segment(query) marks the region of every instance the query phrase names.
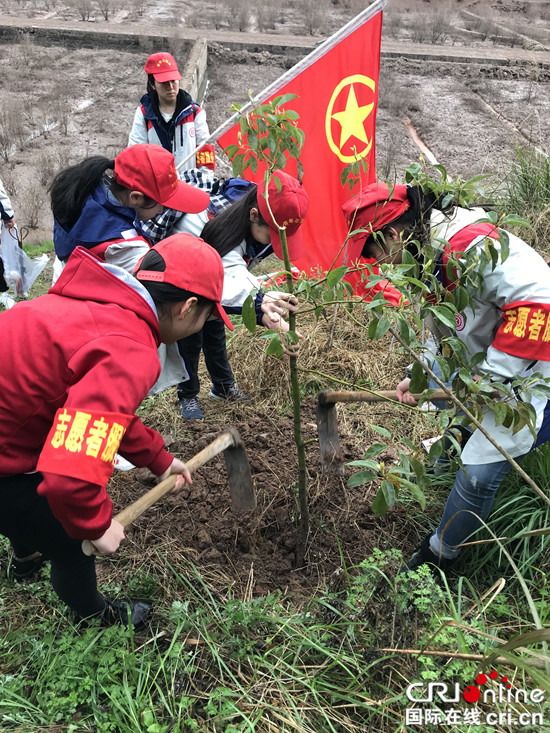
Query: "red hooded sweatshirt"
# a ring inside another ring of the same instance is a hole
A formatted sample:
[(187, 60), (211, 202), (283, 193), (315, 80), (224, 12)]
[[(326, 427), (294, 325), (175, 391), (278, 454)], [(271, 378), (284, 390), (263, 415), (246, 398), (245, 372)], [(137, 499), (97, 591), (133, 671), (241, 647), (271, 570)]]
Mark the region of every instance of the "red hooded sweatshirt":
[(158, 432), (144, 426), (135, 412), (160, 373), (157, 347), (160, 342), (158, 319), (151, 299), (141, 284), (125, 271), (101, 263), (88, 251), (80, 247), (73, 253), (57, 282), (47, 295), (17, 305), (0, 315), (0, 337), (4, 356), (0, 374), (0, 477), (40, 470), (44, 476), (37, 492), (46, 497), (54, 514), (72, 538), (97, 539), (109, 528), (113, 506), (106, 492), (106, 485), (113, 469), (113, 459), (116, 451), (139, 467), (147, 467), (156, 475), (163, 473), (173, 460)]

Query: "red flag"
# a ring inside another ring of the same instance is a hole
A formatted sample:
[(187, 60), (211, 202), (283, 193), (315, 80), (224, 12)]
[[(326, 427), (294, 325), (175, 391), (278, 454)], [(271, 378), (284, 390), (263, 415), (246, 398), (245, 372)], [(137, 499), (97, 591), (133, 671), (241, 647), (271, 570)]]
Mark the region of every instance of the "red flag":
[[(304, 248), (302, 256), (294, 261), (295, 266), (307, 272), (318, 267), (324, 270), (343, 263), (343, 246), (348, 232), (340, 206), (358, 189), (375, 180), (375, 125), (378, 97), (382, 12), (386, 0), (377, 0), (267, 89), (256, 100), (262, 104), (277, 96), (289, 93), (298, 95), (284, 106), (299, 113), (298, 125), (305, 131), (305, 141), (300, 159), (303, 166), (302, 180), (310, 198), (310, 208), (303, 224)], [(356, 156), (368, 161), (368, 171), (351, 191), (341, 183), (341, 174), (345, 167), (356, 160)], [(217, 139), (222, 147), (238, 143), (238, 124)], [(290, 160), (284, 171), (297, 176), (295, 161)], [(259, 180), (249, 169), (245, 175), (254, 180)]]

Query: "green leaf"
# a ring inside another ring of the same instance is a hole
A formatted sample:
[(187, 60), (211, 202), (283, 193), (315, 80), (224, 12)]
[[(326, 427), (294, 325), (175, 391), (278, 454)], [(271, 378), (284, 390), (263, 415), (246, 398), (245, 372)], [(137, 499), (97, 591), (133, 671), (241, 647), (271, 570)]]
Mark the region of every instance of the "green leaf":
[(550, 399), (550, 385), (544, 384), (536, 384), (529, 388), (528, 392), (534, 396), (543, 398)]
[(375, 425), (371, 425), (370, 428), (384, 437), (388, 438), (386, 439), (391, 439), (392, 437), (391, 433), (385, 428)]
[(389, 481), (383, 480), (375, 498), (372, 507), (373, 513), (377, 516), (382, 516), (390, 509), (394, 506), (396, 498), (394, 485)]
[(427, 381), (426, 375), (422, 366), (419, 362), (414, 362), (412, 366), (411, 373), (411, 382), (409, 388), (410, 392), (414, 394), (419, 394), (423, 392), (427, 387), (428, 382)]
[(417, 341), (414, 332), (410, 326), (409, 322), (405, 317), (400, 315), (397, 320), (398, 320), (398, 326), (400, 335), (403, 340), (406, 344), (410, 346)]
[(257, 152), (258, 151), (259, 143), (258, 135), (254, 132), (250, 131), (248, 135), (247, 139), (251, 149), (255, 152)]
[(378, 462), (374, 460), (355, 460), (357, 461), (352, 461), (346, 464), (348, 466), (364, 468), (374, 471), (378, 471)]
[(412, 483), (409, 487), (410, 492), (413, 497), (419, 504), (422, 510), (424, 510), (426, 506), (426, 498), (424, 493), (417, 484)]
[(496, 426), (502, 425), (505, 421), (510, 409), (509, 406), (501, 402), (497, 402), (492, 405), (492, 409), (494, 413)]
[(417, 484), (411, 481), (399, 477), (399, 483), (404, 487), (408, 488), (412, 496), (420, 505), (424, 511), (426, 504), (426, 498), (423, 492)]
[(416, 265), (417, 263), (411, 252), (408, 251), (408, 249), (403, 249), (402, 252), (402, 264), (407, 265)]
[(332, 288), (341, 280), (348, 270), (347, 266), (341, 266), (330, 271), (327, 276), (327, 283), (328, 287)]
[(429, 453), (429, 457), (430, 463), (435, 463), (441, 456), (443, 452), (444, 444), (444, 440), (445, 439), (441, 438), (434, 442), (430, 448)]
[(408, 284), (413, 285), (423, 292), (427, 292), (429, 289), (426, 284), (414, 277), (406, 277), (404, 281)]
[(234, 144), (227, 146), (223, 151), (230, 161), (233, 157), (235, 155), (239, 152), (240, 149), (238, 145)]
[[(374, 319), (375, 326), (373, 339), (377, 340), (381, 338), (389, 329), (391, 325), (388, 319), (382, 317)], [(369, 328), (369, 338), (370, 336), (370, 326)]]
[(404, 436), (400, 436), (399, 440), (400, 444), (402, 444), (408, 447), (410, 451), (414, 451), (417, 449), (414, 443), (408, 438)]
[(348, 488), (352, 488), (369, 483), (377, 479), (377, 474), (371, 471), (359, 471), (351, 476), (348, 480), (346, 484)]
[(364, 459), (369, 459), (373, 458), (378, 455), (382, 452), (387, 449), (387, 445), (383, 443), (375, 443), (370, 446), (365, 452)]
[(298, 95), (293, 93), (288, 93), (274, 98), (271, 102), (272, 107), (279, 107), (294, 99), (298, 98)]
[(370, 321), (367, 332), (368, 337), (370, 340), (374, 340), (378, 324), (378, 318), (375, 317)]
[(468, 293), (464, 287), (457, 286), (452, 293), (454, 304), (458, 312), (462, 311), (466, 308), (469, 303), (470, 299)]
[(504, 263), (507, 259), (509, 255), (509, 237), (508, 233), (504, 230), (499, 230), (499, 238), (501, 253), (501, 262)]
[(242, 319), (244, 324), (248, 331), (249, 331), (253, 334), (256, 328), (257, 322), (255, 307), (255, 295), (251, 294), (245, 299), (242, 308)]
[(233, 172), (236, 177), (241, 176), (245, 169), (245, 153), (240, 153), (234, 157), (232, 161)]
[(414, 472), (417, 484), (421, 486), (426, 484), (427, 480), (426, 477), (426, 473), (424, 464), (417, 459), (412, 456), (409, 457), (410, 464)]
[(270, 355), (274, 355), (280, 358), (284, 355), (284, 351), (280, 341), (280, 337), (277, 332), (271, 339), (269, 344), (266, 350), (266, 354)]
[(300, 151), (303, 147), (303, 146), (305, 139), (305, 133), (302, 129), (298, 128), (295, 128), (293, 134), (295, 138), (296, 142), (300, 149)]
[(516, 215), (511, 214), (504, 217), (502, 221), (502, 225), (508, 227), (522, 226), (524, 227), (531, 228), (530, 222)]
[(449, 364), (445, 358), (441, 356), (437, 355), (433, 357), (435, 361), (438, 365), (440, 370), (441, 376), (442, 381), (446, 382), (450, 380), (451, 373)]
[(464, 368), (461, 368), (457, 375), (463, 384), (471, 389), (477, 390), (477, 381), (473, 379), (473, 374), (468, 370)]
[(438, 320), (451, 329), (454, 330), (456, 329), (456, 321), (453, 312), (449, 309), (444, 306), (440, 305), (438, 306), (429, 307), (428, 309)]

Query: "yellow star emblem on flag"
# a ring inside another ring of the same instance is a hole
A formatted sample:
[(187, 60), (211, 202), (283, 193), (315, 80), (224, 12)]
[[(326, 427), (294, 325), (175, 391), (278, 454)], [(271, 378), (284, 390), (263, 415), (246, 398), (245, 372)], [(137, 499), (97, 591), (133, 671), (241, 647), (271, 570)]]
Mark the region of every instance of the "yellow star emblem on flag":
[(372, 146), (372, 137), (369, 138), (365, 125), (375, 106), (374, 101), (364, 102), (373, 98), (376, 86), (374, 80), (368, 77), (357, 74), (344, 79), (336, 86), (328, 106), (325, 119), (325, 129), (328, 143), (330, 148), (343, 163), (351, 163), (368, 155)]

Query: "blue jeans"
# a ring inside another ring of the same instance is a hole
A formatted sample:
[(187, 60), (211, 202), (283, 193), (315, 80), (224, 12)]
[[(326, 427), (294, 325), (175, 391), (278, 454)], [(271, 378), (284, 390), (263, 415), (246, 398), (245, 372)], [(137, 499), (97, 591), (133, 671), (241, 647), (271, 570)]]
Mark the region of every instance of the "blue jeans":
[[(439, 526), (430, 539), (430, 546), (437, 556), (447, 559), (452, 559), (459, 555), (460, 549), (459, 545), (467, 540), (469, 536), (482, 526), (481, 520), (486, 520), (492, 508), (497, 491), (503, 479), (513, 467), (506, 459), (495, 463), (476, 465), (464, 465), (464, 469), (458, 468), (455, 477), (454, 485), (448, 498)], [(550, 439), (550, 399), (545, 409), (542, 424), (538, 432), (537, 440), (532, 450)], [(444, 453), (434, 466), (434, 475), (448, 471), (450, 465), (448, 453), (453, 451), (451, 442), (446, 438)], [(462, 449), (471, 435), (469, 428), (459, 428), (462, 435)], [(441, 373), (438, 364), (434, 363), (431, 368), (437, 376), (441, 378)], [(445, 409), (447, 405), (445, 402), (435, 402), (436, 409)], [(433, 379), (429, 379), (429, 388), (440, 388)], [(445, 384), (451, 386), (452, 379)]]
[(506, 459), (500, 462), (478, 465), (465, 465), (464, 470), (458, 467), (453, 487), (449, 496), (439, 525), (435, 533), (430, 539), (430, 547), (436, 554), (448, 559), (456, 557), (460, 551), (459, 545), (482, 525), (480, 519), (485, 520), (491, 511), (497, 491), (505, 475), (509, 473), (512, 467)]
[[(449, 496), (439, 525), (435, 533), (430, 539), (431, 549), (443, 558), (452, 559), (460, 553), (459, 545), (463, 542), (474, 532), (482, 526), (480, 519), (485, 520), (491, 511), (497, 491), (503, 479), (513, 467), (506, 459), (498, 462), (478, 465), (464, 465), (464, 470), (458, 467), (453, 487)], [(545, 409), (542, 424), (538, 432), (537, 440), (531, 450), (550, 440), (550, 400)], [(450, 464), (444, 454), (437, 462), (435, 471), (437, 475), (437, 464), (446, 469)], [(468, 435), (466, 429), (463, 429), (463, 447), (467, 441)], [(450, 443), (446, 442), (446, 449), (450, 449)]]

